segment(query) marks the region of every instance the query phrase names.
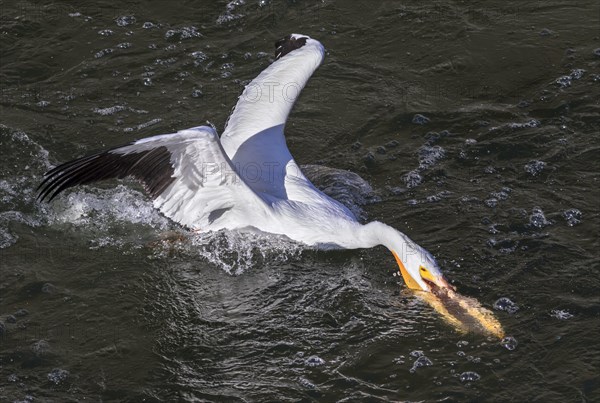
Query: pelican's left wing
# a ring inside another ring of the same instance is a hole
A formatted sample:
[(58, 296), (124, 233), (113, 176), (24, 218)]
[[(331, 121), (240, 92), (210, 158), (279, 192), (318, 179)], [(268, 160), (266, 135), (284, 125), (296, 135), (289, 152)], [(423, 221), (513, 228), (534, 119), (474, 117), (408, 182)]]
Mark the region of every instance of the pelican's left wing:
[(284, 132), (284, 127), (289, 114), (301, 91), (324, 58), (325, 50), (320, 42), (305, 35), (291, 34), (276, 43), (275, 61), (246, 86), (229, 118), (225, 129), (221, 137), (223, 148), (243, 177), (250, 179), (252, 188), (259, 192), (266, 193), (281, 199), (297, 199), (302, 196), (302, 189), (313, 187), (304, 176), (287, 148)]
[(193, 229), (210, 229), (242, 227), (250, 209), (256, 215), (265, 205), (263, 199), (249, 188), (245, 181), (240, 177), (223, 150), (216, 132), (211, 127), (202, 126), (173, 133), (145, 138), (126, 145), (74, 160), (58, 166), (47, 173), (39, 188), (39, 200), (52, 199), (65, 189), (76, 185), (90, 183), (106, 179), (132, 177), (140, 181), (146, 191), (154, 200), (154, 207), (173, 220)]

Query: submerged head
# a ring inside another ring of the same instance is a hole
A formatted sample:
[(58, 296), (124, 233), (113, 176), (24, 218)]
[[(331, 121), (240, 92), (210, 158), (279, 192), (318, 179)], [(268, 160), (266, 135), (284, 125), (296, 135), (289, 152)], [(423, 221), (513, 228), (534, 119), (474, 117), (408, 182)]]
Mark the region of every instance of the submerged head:
[(440, 290), (454, 290), (454, 287), (449, 284), (445, 279), (442, 274), (437, 263), (431, 254), (419, 246), (413, 243), (403, 243), (401, 250), (390, 249), (396, 260), (399, 266), (399, 269), (407, 286), (412, 289), (431, 292), (436, 292)]
[(414, 242), (403, 233), (388, 225), (377, 221), (372, 222), (360, 227), (358, 239), (359, 239), (359, 247), (381, 245), (387, 247), (393, 254), (399, 266), (399, 270), (407, 286), (412, 289), (431, 292), (435, 292), (443, 290), (454, 291), (454, 289), (444, 278), (437, 263), (431, 254)]

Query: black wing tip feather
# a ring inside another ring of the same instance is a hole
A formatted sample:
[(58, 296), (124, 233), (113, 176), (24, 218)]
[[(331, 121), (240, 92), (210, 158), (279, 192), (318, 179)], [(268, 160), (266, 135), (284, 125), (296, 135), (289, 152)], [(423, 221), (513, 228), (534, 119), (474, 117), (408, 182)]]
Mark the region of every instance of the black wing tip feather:
[(138, 152), (118, 153), (119, 148), (115, 148), (67, 162), (56, 167), (47, 172), (37, 189), (38, 195), (36, 200), (50, 202), (64, 190), (70, 187), (110, 179), (120, 179), (131, 176), (140, 181), (148, 194), (153, 198), (158, 197), (174, 180), (174, 169), (170, 161), (171, 154), (165, 145), (151, 149), (142, 150)]
[(283, 38), (282, 38), (275, 43), (275, 57), (277, 61), (292, 51), (300, 48), (305, 45), (308, 38), (303, 36), (295, 36), (291, 34)]

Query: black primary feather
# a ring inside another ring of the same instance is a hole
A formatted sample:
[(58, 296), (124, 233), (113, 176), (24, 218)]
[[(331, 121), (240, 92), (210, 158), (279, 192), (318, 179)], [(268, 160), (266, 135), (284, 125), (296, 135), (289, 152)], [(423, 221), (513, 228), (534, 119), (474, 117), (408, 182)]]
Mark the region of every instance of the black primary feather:
[(151, 149), (147, 149), (137, 152), (119, 153), (119, 147), (70, 161), (60, 165), (47, 172), (44, 179), (38, 188), (38, 200), (42, 201), (46, 199), (51, 202), (60, 192), (70, 187), (110, 179), (120, 179), (130, 176), (140, 181), (151, 197), (156, 199), (174, 180), (174, 168), (171, 162), (171, 154), (165, 145)]
[(291, 35), (289, 35), (279, 40), (275, 44), (275, 56), (276, 60), (280, 59), (292, 51), (296, 49), (300, 48), (306, 44), (307, 38), (303, 37), (296, 38)]

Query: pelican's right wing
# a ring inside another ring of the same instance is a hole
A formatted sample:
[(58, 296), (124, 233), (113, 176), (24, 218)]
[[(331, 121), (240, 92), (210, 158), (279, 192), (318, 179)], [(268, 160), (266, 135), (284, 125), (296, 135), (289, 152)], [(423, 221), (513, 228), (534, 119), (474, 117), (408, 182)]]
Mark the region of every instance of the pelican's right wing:
[(154, 199), (154, 207), (160, 210), (167, 217), (190, 228), (204, 230), (211, 229), (241, 227), (247, 225), (246, 221), (249, 214), (259, 214), (266, 205), (263, 199), (248, 187), (245, 181), (240, 177), (223, 150), (216, 132), (211, 127), (202, 126), (184, 130), (176, 133), (156, 136), (142, 139), (125, 146), (119, 147), (68, 162), (57, 167), (48, 172), (40, 186), (39, 199), (52, 199), (65, 189), (80, 184), (85, 184), (107, 179), (131, 176), (140, 181), (149, 195)]

